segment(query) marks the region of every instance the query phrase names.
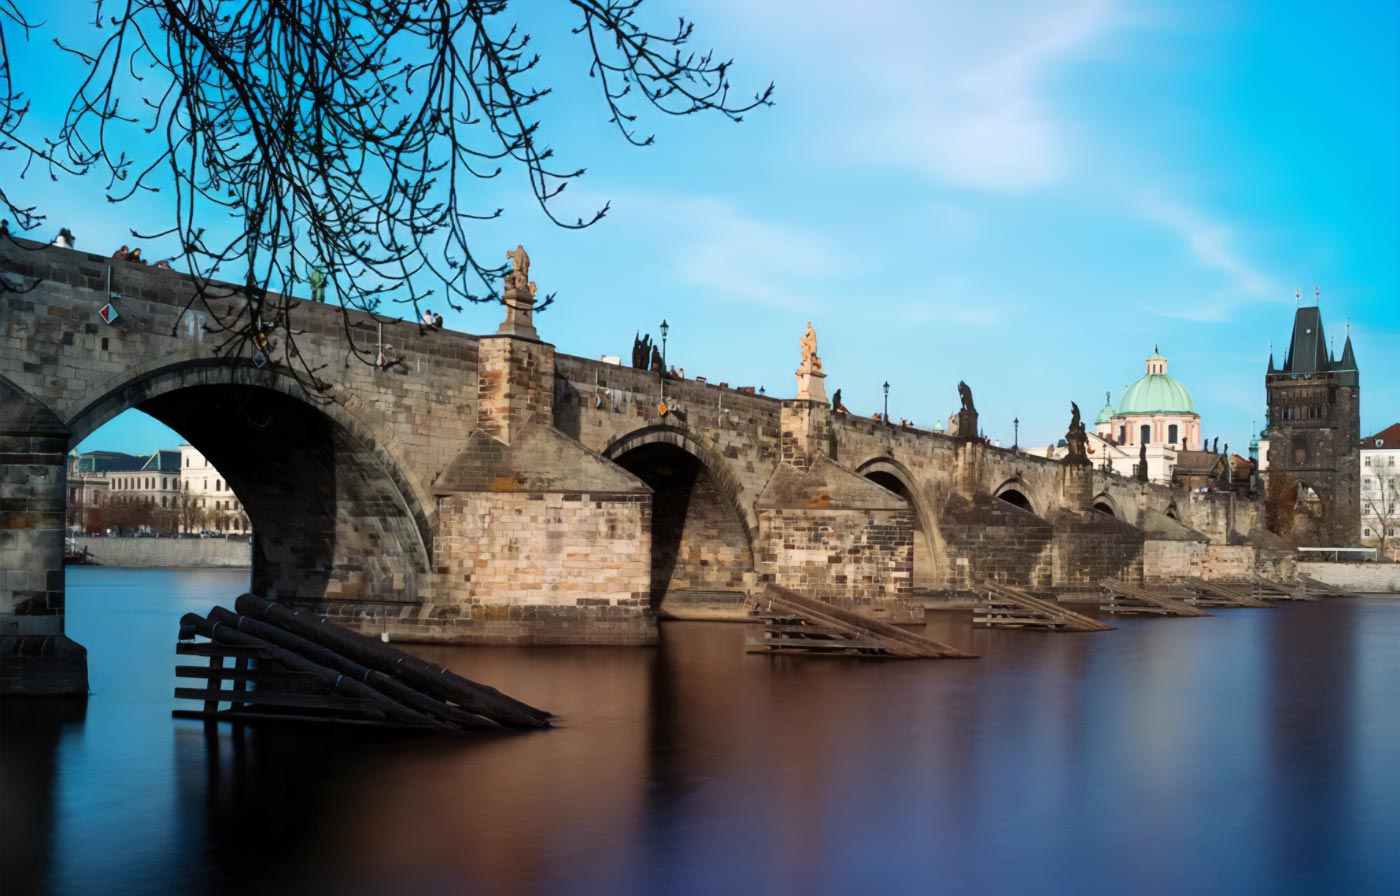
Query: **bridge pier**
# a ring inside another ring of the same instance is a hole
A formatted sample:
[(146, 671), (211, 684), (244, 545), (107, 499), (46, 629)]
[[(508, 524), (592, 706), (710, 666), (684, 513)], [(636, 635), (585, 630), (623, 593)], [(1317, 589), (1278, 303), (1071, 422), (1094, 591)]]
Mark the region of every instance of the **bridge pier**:
[(533, 337), (534, 329), (522, 323), (522, 310), (508, 301), (506, 321), (497, 335), (480, 338), (476, 429), (435, 485), (438, 519), (434, 553), (435, 586), (426, 616), (401, 623), (393, 633), (406, 639), (474, 643), (553, 644), (654, 644), (659, 637), (652, 605), (651, 559), (652, 491), (644, 482), (554, 428), (555, 347)]
[(64, 635), (64, 543), (66, 460), (69, 433), (52, 412), (0, 379), (0, 694), (68, 695), (88, 693), (86, 649)]

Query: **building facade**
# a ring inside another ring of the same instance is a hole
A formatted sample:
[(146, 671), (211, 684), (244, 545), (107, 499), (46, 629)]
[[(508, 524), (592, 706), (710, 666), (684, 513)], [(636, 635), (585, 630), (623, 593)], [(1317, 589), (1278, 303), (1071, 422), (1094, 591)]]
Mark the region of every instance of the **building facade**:
[(1267, 445), (1267, 486), (1266, 523), (1269, 529), (1299, 545), (1340, 547), (1357, 546), (1361, 535), (1359, 373), (1349, 334), (1340, 358), (1334, 358), (1328, 348), (1318, 306), (1298, 308), (1283, 367), (1277, 367), (1271, 352), (1266, 377), (1269, 418)]
[(1377, 433), (1363, 438), (1360, 445), (1361, 499), (1361, 542), (1363, 546), (1374, 547), (1391, 559), (1400, 560), (1400, 423), (1396, 423)]
[(182, 516), (180, 524), (181, 531), (211, 531), (240, 534), (250, 532), (250, 523), (244, 508), (223, 476), (196, 448), (183, 443), (179, 450), (179, 482)]

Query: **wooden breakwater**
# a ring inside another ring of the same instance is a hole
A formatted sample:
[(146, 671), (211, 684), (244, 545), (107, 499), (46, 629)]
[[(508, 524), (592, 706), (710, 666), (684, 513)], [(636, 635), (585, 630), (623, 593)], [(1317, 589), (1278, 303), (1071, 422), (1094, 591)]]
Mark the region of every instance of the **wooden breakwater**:
[(175, 709), (174, 717), (222, 721), (272, 720), (370, 725), (442, 731), (549, 728), (550, 714), (379, 641), (348, 630), (306, 612), (293, 610), (246, 593), (235, 602), (236, 612), (217, 606), (206, 616), (191, 613), (182, 617), (177, 655), (208, 658), (208, 666), (176, 665), (177, 678), (199, 680), (199, 686), (175, 688), (175, 698), (200, 702), (200, 710)]

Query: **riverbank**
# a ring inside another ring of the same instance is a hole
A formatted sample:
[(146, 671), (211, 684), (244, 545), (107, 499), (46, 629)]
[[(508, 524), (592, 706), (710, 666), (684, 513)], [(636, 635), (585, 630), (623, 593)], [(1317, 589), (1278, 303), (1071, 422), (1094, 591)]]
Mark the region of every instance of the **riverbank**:
[(246, 539), (203, 538), (94, 537), (81, 537), (72, 539), (79, 551), (87, 550), (89, 564), (113, 567), (146, 568), (246, 568), (251, 566), (251, 543)]
[(1354, 562), (1299, 562), (1296, 566), (1297, 575), (1313, 578), (1330, 585), (1360, 594), (1400, 594), (1400, 563)]

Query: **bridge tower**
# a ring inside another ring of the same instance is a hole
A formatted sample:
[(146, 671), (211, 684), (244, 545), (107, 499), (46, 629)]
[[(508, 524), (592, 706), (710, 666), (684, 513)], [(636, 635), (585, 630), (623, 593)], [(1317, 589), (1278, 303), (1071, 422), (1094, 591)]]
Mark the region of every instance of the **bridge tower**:
[(1359, 371), (1348, 332), (1340, 358), (1334, 358), (1328, 348), (1318, 305), (1297, 308), (1290, 343), (1282, 368), (1276, 368), (1271, 352), (1265, 379), (1270, 416), (1266, 503), (1267, 528), (1304, 546), (1351, 546), (1360, 543)]

